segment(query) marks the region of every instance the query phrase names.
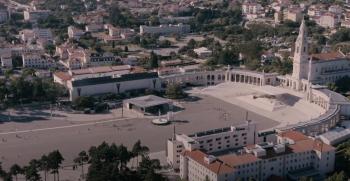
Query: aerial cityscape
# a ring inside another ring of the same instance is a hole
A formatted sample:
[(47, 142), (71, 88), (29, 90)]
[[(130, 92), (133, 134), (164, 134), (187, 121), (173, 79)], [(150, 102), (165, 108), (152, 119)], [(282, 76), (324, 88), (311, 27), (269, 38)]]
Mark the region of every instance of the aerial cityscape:
[(196, 181), (346, 181), (350, 179), (350, 0), (344, 0), (69, 0), (0, 0), (0, 181)]

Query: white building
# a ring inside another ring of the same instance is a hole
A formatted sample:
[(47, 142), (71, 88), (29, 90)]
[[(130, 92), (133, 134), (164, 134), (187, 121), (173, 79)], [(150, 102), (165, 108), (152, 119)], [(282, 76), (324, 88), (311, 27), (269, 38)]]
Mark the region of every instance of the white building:
[(247, 124), (246, 125), (226, 127), (213, 130), (209, 130), (188, 135), (182, 134), (175, 134), (173, 138), (167, 140), (167, 147), (166, 152), (167, 160), (168, 164), (172, 166), (175, 170), (180, 168), (180, 156), (183, 150), (192, 150), (197, 149), (206, 150), (207, 153), (211, 153), (218, 152), (230, 149), (242, 148), (243, 146), (250, 145), (255, 143), (256, 129), (256, 124)]
[(112, 65), (117, 62), (117, 59), (112, 53), (106, 52), (102, 54), (96, 53), (94, 53), (88, 50), (84, 50), (83, 53), (83, 67), (90, 67), (99, 66)]
[(246, 2), (242, 4), (242, 13), (245, 14), (259, 14), (262, 10), (263, 12), (263, 7), (260, 5), (262, 4), (250, 2)]
[(50, 29), (41, 29), (38, 28), (34, 29), (27, 29), (20, 31), (20, 33), (19, 35), (22, 41), (29, 44), (34, 42), (38, 40), (45, 42), (53, 42), (53, 35)]
[(300, 8), (289, 8), (291, 9), (286, 9), (284, 13), (284, 20), (289, 20), (295, 22), (300, 22), (302, 20), (303, 16), (302, 9)]
[(101, 31), (102, 29), (103, 31), (103, 25), (101, 24), (89, 24), (85, 26), (85, 32), (92, 32), (92, 33)]
[(34, 22), (38, 21), (40, 19), (44, 19), (48, 17), (50, 13), (50, 11), (48, 10), (26, 10), (22, 13), (24, 13), (24, 19), (25, 21)]
[(6, 68), (12, 68), (13, 64), (12, 66), (12, 57), (11, 53), (3, 53), (5, 54), (1, 54), (1, 67)]
[(299, 35), (297, 39), (295, 44), (295, 48), (293, 64), (293, 71), (292, 75), (288, 75), (280, 81), (284, 86), (289, 87), (295, 90), (300, 90), (307, 91), (310, 83), (314, 84), (318, 84), (325, 85), (334, 82), (340, 78), (350, 74), (350, 66), (348, 58), (344, 54), (340, 52), (329, 52), (317, 54), (309, 55), (308, 52), (308, 40), (306, 27), (304, 21), (303, 21), (300, 28)]
[(212, 55), (212, 51), (205, 47), (201, 47), (201, 48), (194, 49), (194, 51), (198, 56), (200, 58), (206, 58), (211, 56)]
[(115, 94), (126, 92), (126, 91), (146, 89), (156, 90), (160, 89), (161, 83), (158, 76), (156, 72), (145, 73), (137, 73), (131, 72), (131, 67), (123, 65), (124, 66), (113, 66), (86, 68), (88, 69), (71, 70), (67, 72), (56, 72), (54, 75), (54, 81), (63, 85), (68, 89), (70, 96), (70, 100), (73, 100), (81, 96), (90, 96), (98, 94), (117, 93)]
[(23, 67), (26, 68), (44, 69), (51, 67), (52, 66), (52, 62), (43, 56), (42, 55), (34, 54), (24, 54), (22, 55)]
[[(190, 181), (202, 181), (207, 179), (215, 181), (238, 180), (246, 180), (250, 179), (261, 180), (267, 180), (272, 176), (288, 177), (294, 180), (298, 180), (303, 176), (309, 176), (320, 179), (327, 173), (333, 171), (335, 158), (335, 148), (324, 143), (322, 141), (309, 138), (298, 132), (291, 131), (277, 135), (277, 142), (266, 142), (250, 145), (238, 151), (230, 150), (222, 153), (210, 154), (206, 150), (194, 149), (185, 149), (180, 156), (180, 178)], [(214, 139), (213, 142), (219, 142)]]
[(84, 31), (77, 28), (73, 26), (69, 26), (68, 29), (68, 34), (69, 38), (76, 39), (81, 39), (79, 38), (85, 34), (85, 33)]
[(261, 5), (261, 4), (253, 2), (244, 2), (242, 5), (242, 12), (245, 17), (250, 20), (255, 19), (261, 17), (265, 17), (265, 14), (264, 9)]
[(148, 34), (156, 34), (163, 35), (180, 34), (185, 34), (190, 32), (190, 25), (178, 24), (176, 25), (169, 25), (151, 26), (147, 26), (141, 25), (140, 28), (140, 33), (141, 35)]

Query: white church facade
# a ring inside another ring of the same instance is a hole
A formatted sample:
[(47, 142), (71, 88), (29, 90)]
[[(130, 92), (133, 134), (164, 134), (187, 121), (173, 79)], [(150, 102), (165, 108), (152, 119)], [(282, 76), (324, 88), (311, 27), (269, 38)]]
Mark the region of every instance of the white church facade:
[(293, 71), (291, 75), (288, 75), (279, 77), (282, 86), (288, 87), (295, 90), (300, 91), (306, 92), (311, 85), (325, 85), (329, 83), (333, 83), (337, 80), (345, 76), (350, 76), (350, 62), (347, 56), (340, 51), (330, 52), (325, 52), (317, 54), (313, 54), (309, 55), (308, 50), (308, 44), (307, 29), (304, 21), (302, 21), (297, 39), (295, 43), (295, 49), (293, 63)]

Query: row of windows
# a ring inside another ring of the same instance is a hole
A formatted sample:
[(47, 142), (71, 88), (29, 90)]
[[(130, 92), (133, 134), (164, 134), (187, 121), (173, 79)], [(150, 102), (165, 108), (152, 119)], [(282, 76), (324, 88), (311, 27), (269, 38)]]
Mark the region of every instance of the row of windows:
[[(241, 135), (245, 141), (247, 138), (248, 137), (244, 137), (242, 136), (247, 136), (247, 133), (242, 133)], [(234, 139), (237, 141), (239, 140), (237, 137), (239, 136), (236, 134), (231, 137), (236, 138), (238, 139)], [(210, 139), (206, 140), (206, 143), (209, 143), (213, 141), (213, 139)], [(220, 136), (219, 138), (215, 138), (216, 141), (218, 141), (222, 139)], [(226, 140), (230, 138), (230, 136), (225, 136), (224, 139), (226, 139)], [(199, 141), (200, 144), (204, 143), (203, 139), (202, 141)]]

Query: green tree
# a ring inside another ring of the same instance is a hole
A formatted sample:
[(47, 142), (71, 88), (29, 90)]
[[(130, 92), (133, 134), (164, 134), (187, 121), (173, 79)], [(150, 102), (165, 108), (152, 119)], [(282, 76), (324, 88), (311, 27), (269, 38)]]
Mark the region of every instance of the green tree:
[(74, 105), (76, 109), (81, 110), (85, 109), (86, 108), (93, 108), (95, 104), (96, 100), (92, 97), (88, 96), (90, 97), (86, 97), (82, 96), (84, 97), (79, 97), (73, 101), (73, 105)]
[(326, 181), (347, 181), (348, 179), (343, 171), (342, 171), (338, 173), (335, 173), (326, 179)]
[(180, 99), (185, 97), (186, 95), (179, 84), (168, 84), (165, 93), (166, 97), (170, 98), (171, 99)]
[(85, 178), (84, 168), (84, 164), (86, 164), (88, 162), (89, 158), (88, 154), (84, 151), (81, 151), (78, 156), (78, 158), (77, 156), (74, 160), (74, 163), (80, 166), (81, 167), (82, 177), (83, 178)]
[(151, 68), (157, 68), (158, 66), (158, 55), (156, 54), (152, 51), (150, 55), (150, 57), (148, 63), (148, 67)]
[(16, 181), (18, 180), (18, 176), (19, 174), (23, 174), (23, 170), (19, 165), (15, 164), (11, 166), (10, 171), (11, 175), (13, 175), (14, 176)]
[(34, 159), (30, 161), (29, 166), (25, 166), (24, 168), (24, 172), (26, 180), (31, 181), (37, 181), (41, 179), (41, 178), (38, 172), (39, 162), (36, 160)]
[(48, 154), (48, 158), (49, 160), (48, 164), (50, 169), (51, 169), (53, 174), (54, 174), (54, 180), (56, 180), (56, 174), (57, 176), (57, 181), (59, 181), (59, 172), (60, 166), (62, 163), (64, 159), (60, 152), (57, 150), (54, 151)]
[(12, 61), (13, 67), (22, 67), (23, 65), (23, 61), (21, 56), (17, 56), (13, 57)]
[(44, 155), (43, 155), (40, 160), (40, 170), (43, 171), (44, 171), (44, 181), (48, 180), (47, 179), (47, 173), (50, 171), (49, 160), (48, 156)]
[(47, 44), (45, 47), (46, 52), (48, 52), (52, 57), (55, 53), (55, 49), (56, 49), (55, 45), (51, 44)]
[(139, 159), (139, 156), (147, 156), (145, 155), (149, 152), (149, 148), (146, 146), (141, 145), (141, 141), (139, 140), (133, 145), (132, 149), (131, 153), (132, 152), (133, 157), (136, 157), (137, 163), (137, 168), (139, 163), (138, 157)]
[(150, 27), (151, 26), (156, 26), (160, 24), (159, 19), (157, 16), (150, 16), (148, 20), (149, 20)]

